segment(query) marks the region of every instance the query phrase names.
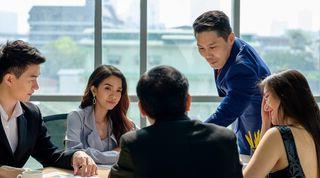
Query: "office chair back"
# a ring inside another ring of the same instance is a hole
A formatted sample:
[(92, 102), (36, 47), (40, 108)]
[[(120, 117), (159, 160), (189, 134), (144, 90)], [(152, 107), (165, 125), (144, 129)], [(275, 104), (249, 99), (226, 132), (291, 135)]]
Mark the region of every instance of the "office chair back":
[(51, 115), (43, 117), (43, 119), (45, 123), (48, 130), (48, 132), (51, 137), (51, 141), (60, 149), (64, 149), (64, 141), (66, 129), (66, 123), (67, 115), (69, 114), (58, 114), (54, 115)]

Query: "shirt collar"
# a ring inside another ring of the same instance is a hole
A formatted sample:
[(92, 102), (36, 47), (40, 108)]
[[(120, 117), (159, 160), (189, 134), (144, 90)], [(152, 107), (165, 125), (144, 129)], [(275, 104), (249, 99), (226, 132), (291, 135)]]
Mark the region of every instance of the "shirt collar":
[[(16, 118), (23, 114), (23, 112), (20, 102), (17, 102), (15, 106), (12, 114), (10, 119), (12, 118)], [(8, 115), (4, 109), (3, 108), (1, 104), (0, 105), (0, 110), (1, 118), (2, 118), (7, 121), (9, 120)]]

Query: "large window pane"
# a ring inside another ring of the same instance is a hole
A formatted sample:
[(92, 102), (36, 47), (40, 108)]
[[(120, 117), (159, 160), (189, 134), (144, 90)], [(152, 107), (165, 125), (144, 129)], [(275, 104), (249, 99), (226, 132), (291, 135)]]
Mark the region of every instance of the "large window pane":
[[(257, 49), (268, 65), (272, 72), (275, 72), (286, 69), (296, 69), (304, 73), (308, 80), (314, 94), (319, 96), (320, 92), (320, 14), (319, 7), (320, 5), (318, 0), (313, 0), (297, 1), (285, 0), (279, 1), (275, 0), (263, 1), (247, 0), (245, 1), (241, 1), (241, 14), (240, 27), (241, 37), (245, 39)], [(291, 8), (283, 8), (289, 6)]]
[(192, 23), (198, 16), (206, 11), (215, 9), (224, 10), (230, 17), (231, 11), (231, 1), (205, 0), (177, 0), (173, 1), (169, 0), (161, 0), (157, 1), (148, 1), (148, 37), (147, 46), (148, 54), (147, 58), (148, 62), (148, 69), (154, 66), (162, 64), (171, 65), (183, 72), (189, 80), (190, 86), (190, 91), (192, 95), (217, 95), (217, 93), (214, 82), (213, 71), (206, 62), (199, 54), (197, 50), (192, 28)]
[(191, 110), (189, 111), (188, 115), (190, 118), (199, 120), (204, 121), (213, 113), (214, 113), (217, 107), (220, 103), (216, 102), (215, 103), (211, 102), (195, 103), (194, 101), (191, 106)]
[(115, 66), (121, 70), (124, 74), (127, 80), (128, 84), (129, 94), (135, 95), (135, 87), (139, 77), (139, 73), (140, 55), (139, 51), (140, 27), (140, 0), (122, 0), (120, 1), (103, 1), (102, 14), (102, 23), (103, 27), (102, 31), (103, 59), (103, 64), (107, 64)]
[(69, 0), (65, 1), (49, 0), (45, 1), (33, 0), (24, 1), (26, 0), (0, 0), (0, 41), (3, 42), (10, 40), (22, 39), (30, 43), (35, 46), (46, 56), (47, 60), (42, 66), (41, 73), (39, 80), (40, 86), (40, 90), (36, 93), (41, 94), (82, 94), (85, 82), (88, 77), (88, 71), (93, 71), (93, 58), (89, 57), (93, 55), (93, 46), (91, 41), (89, 44), (87, 39), (92, 39), (93, 34), (87, 33), (87, 29), (93, 28), (94, 16), (94, 0)]

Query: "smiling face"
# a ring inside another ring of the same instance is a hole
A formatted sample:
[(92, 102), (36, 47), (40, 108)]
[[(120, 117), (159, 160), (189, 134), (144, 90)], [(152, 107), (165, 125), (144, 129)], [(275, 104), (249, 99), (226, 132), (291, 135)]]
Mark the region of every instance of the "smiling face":
[(280, 119), (284, 117), (280, 114), (279, 113), (280, 100), (278, 96), (266, 85), (264, 88), (263, 93), (263, 97), (264, 97), (266, 102), (266, 106), (265, 110), (269, 112), (270, 112), (271, 120), (273, 125), (277, 125), (282, 124), (282, 123)]
[(37, 79), (40, 73), (40, 65), (29, 65), (20, 77), (16, 77), (13, 73), (6, 74), (5, 79), (5, 81), (10, 89), (8, 91), (10, 95), (14, 100), (25, 102), (29, 101), (29, 100), (34, 91), (40, 88), (38, 84)]
[(104, 108), (107, 110), (112, 110), (119, 102), (121, 98), (122, 88), (122, 83), (121, 79), (115, 76), (110, 76), (102, 81), (98, 86), (97, 88), (93, 86), (91, 88), (92, 93), (96, 96), (96, 104), (103, 108)]
[(212, 68), (217, 69), (221, 69), (225, 64), (230, 55), (231, 50), (233, 45), (234, 39), (235, 38), (233, 32), (232, 34), (231, 32), (226, 41), (223, 37), (218, 36), (216, 32), (212, 31), (206, 31), (196, 34), (196, 36), (197, 44), (199, 52), (207, 61)]

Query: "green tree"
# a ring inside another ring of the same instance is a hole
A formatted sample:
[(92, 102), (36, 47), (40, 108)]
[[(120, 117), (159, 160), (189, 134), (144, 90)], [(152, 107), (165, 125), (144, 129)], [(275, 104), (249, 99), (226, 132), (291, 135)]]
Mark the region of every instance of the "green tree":
[(84, 68), (86, 63), (84, 62), (86, 58), (86, 54), (87, 54), (86, 50), (84, 47), (80, 47), (72, 38), (68, 37), (61, 37), (56, 40), (51, 42), (44, 46), (43, 50), (45, 55), (46, 55), (47, 60), (43, 66), (44, 73), (47, 77), (54, 78), (58, 78), (57, 74), (60, 69), (67, 69), (65, 68), (73, 69)]
[(287, 30), (286, 34), (284, 35), (288, 38), (290, 47), (294, 50), (305, 51), (307, 46), (310, 45), (311, 38), (306, 31), (301, 30), (297, 29), (293, 29), (291, 30)]
[(306, 71), (314, 70), (315, 68), (314, 64), (315, 63), (311, 62), (312, 54), (308, 52), (294, 52), (291, 50), (271, 50), (269, 51), (264, 53), (263, 57), (272, 72), (275, 72), (286, 69), (297, 69), (301, 70)]

